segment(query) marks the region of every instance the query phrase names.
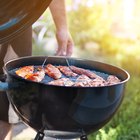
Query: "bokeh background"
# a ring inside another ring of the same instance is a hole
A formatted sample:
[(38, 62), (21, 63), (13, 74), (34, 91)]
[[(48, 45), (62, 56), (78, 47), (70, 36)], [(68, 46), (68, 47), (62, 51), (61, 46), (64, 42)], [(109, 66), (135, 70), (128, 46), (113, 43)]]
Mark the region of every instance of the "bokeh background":
[[(97, 132), (96, 132), (88, 136), (90, 140), (140, 140), (140, 85), (139, 87), (140, 81), (140, 0), (67, 0), (66, 3), (67, 15), (69, 28), (75, 44), (74, 52), (72, 57), (75, 57), (99, 61), (117, 66), (123, 68), (129, 72), (131, 77), (127, 85), (126, 90), (125, 96), (123, 102), (118, 111), (110, 122), (105, 126)], [(47, 9), (43, 15), (33, 24), (33, 55), (54, 55), (57, 48), (57, 44), (55, 36), (55, 28), (49, 9)], [(18, 138), (18, 140), (26, 140), (23, 138)]]

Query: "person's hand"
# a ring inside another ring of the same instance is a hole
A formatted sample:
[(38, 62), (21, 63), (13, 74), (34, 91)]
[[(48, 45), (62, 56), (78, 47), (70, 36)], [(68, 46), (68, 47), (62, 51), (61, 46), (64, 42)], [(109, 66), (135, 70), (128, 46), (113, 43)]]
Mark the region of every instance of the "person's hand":
[(58, 48), (56, 52), (56, 55), (61, 56), (71, 56), (73, 52), (74, 43), (72, 38), (69, 32), (70, 31), (64, 30), (62, 31), (57, 31), (56, 33), (56, 37), (58, 44)]

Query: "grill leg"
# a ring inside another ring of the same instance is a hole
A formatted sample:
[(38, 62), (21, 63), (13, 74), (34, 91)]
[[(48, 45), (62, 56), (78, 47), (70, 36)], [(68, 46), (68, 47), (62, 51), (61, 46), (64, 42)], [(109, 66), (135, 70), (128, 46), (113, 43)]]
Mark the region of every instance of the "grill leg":
[(34, 140), (43, 140), (44, 137), (44, 133), (42, 132), (38, 132)]
[(80, 139), (81, 140), (88, 140), (87, 135), (85, 135), (85, 134), (81, 136)]

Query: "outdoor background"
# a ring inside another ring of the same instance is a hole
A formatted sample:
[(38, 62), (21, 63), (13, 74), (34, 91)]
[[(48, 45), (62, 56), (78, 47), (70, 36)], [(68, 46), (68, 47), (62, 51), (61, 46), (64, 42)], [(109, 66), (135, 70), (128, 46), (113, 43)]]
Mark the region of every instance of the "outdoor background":
[[(91, 140), (140, 140), (140, 88), (139, 83), (140, 85), (140, 0), (66, 0), (67, 15), (69, 27), (71, 33), (75, 44), (74, 52), (72, 57), (84, 58), (103, 62), (111, 64), (123, 68), (129, 72), (131, 77), (127, 85), (125, 95), (123, 102), (118, 111), (110, 122), (96, 133), (90, 135), (89, 138)], [(48, 8), (45, 13), (42, 15), (38, 21), (34, 23), (33, 28), (33, 55), (54, 55), (57, 48), (57, 44), (55, 36), (55, 29), (53, 21), (50, 13)], [(24, 140), (27, 138), (18, 138), (18, 140)]]

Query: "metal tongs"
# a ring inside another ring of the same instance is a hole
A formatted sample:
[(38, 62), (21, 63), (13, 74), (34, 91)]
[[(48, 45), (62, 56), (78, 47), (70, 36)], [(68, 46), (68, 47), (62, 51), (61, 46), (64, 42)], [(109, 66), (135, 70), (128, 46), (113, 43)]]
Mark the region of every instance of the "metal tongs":
[(48, 56), (43, 62), (41, 68), (42, 66), (42, 70), (43, 69), (46, 62), (48, 58)]
[(72, 69), (71, 68), (68, 60), (67, 57), (65, 57), (66, 63), (70, 70), (72, 71)]

